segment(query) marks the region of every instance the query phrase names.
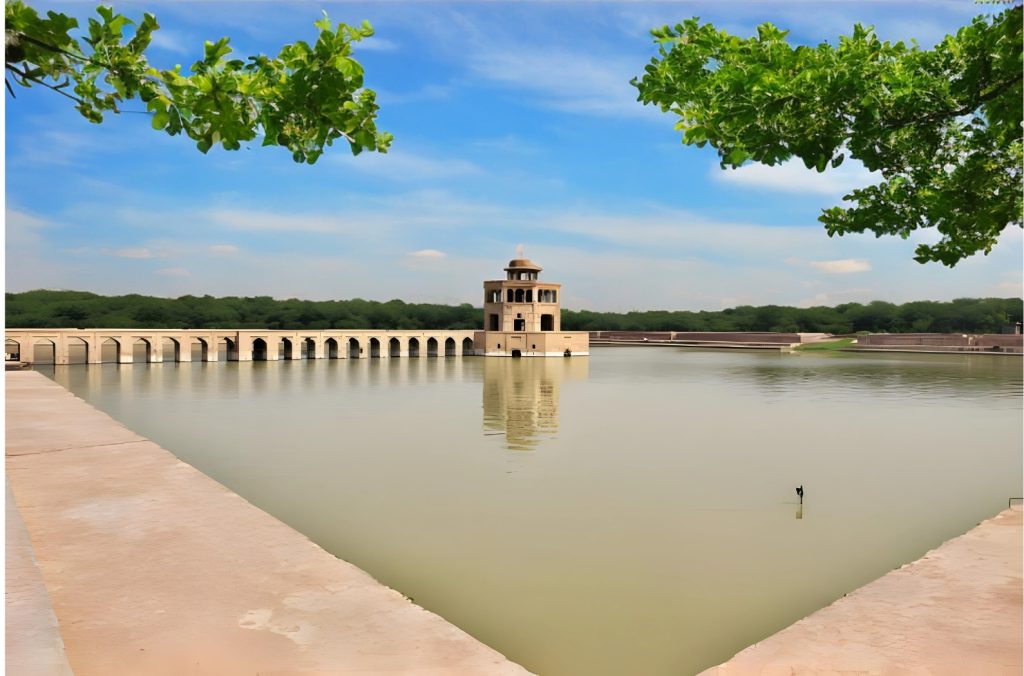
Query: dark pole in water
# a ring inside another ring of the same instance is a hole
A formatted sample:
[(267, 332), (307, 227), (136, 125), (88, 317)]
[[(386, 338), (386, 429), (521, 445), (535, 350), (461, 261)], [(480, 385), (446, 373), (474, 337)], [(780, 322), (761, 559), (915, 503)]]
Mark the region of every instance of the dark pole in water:
[(802, 485), (801, 485), (796, 488), (796, 492), (799, 498), (800, 504), (803, 505), (804, 490)]

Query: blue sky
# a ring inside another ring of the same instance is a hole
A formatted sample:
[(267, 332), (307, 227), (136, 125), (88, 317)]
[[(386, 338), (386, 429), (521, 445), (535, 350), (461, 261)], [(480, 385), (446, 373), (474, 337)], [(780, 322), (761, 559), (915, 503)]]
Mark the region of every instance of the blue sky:
[[(405, 300), (411, 302), (482, 303), (482, 280), (496, 278), (518, 245), (545, 268), (542, 278), (564, 284), (563, 306), (598, 310), (719, 309), (740, 304), (832, 305), (848, 301), (946, 299), (968, 296), (1019, 296), (1022, 292), (1020, 229), (1007, 233), (993, 254), (969, 259), (954, 269), (912, 262), (913, 248), (930, 233), (906, 240), (868, 236), (827, 238), (817, 214), (872, 177), (854, 162), (820, 175), (794, 165), (721, 171), (713, 150), (682, 147), (673, 119), (639, 103), (630, 82), (656, 52), (647, 30), (695, 15), (745, 36), (766, 20), (788, 29), (799, 43), (833, 40), (858, 21), (875, 25), (882, 37), (931, 44), (987, 8), (969, 1), (933, 2), (506, 3), (120, 3), (115, 8), (134, 18), (150, 10), (161, 24), (150, 59), (160, 67), (195, 62), (205, 40), (229, 36), (237, 54), (276, 53), (285, 42), (316, 39), (314, 24), (323, 8), (335, 22), (370, 20), (378, 34), (355, 49), (382, 107), (378, 125), (396, 136), (390, 154), (353, 157), (338, 145), (313, 166), (294, 164), (286, 150), (258, 146), (201, 155), (188, 140), (151, 131), (145, 114), (122, 114), (92, 126), (67, 101), (41, 89), (18, 90), (16, 101), (6, 96), (6, 286), (9, 291), (49, 288), (162, 295), (268, 295), (280, 298)], [(90, 4), (32, 4), (86, 18)]]

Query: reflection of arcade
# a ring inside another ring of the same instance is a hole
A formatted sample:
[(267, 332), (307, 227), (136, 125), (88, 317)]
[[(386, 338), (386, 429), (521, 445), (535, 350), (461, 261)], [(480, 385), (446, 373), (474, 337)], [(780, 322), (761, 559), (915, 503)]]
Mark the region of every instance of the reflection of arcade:
[(483, 426), (486, 433), (505, 433), (508, 450), (533, 450), (542, 440), (556, 437), (558, 425), (559, 392), (562, 381), (585, 380), (588, 374), (588, 361), (584, 359), (520, 359), (497, 358), (483, 360)]

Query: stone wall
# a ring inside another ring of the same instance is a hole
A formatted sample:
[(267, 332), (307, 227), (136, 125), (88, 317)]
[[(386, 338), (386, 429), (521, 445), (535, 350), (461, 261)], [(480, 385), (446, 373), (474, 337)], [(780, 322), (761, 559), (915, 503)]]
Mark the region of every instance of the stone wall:
[(862, 347), (927, 348), (956, 351), (989, 351), (1019, 353), (1024, 352), (1024, 335), (1004, 334), (953, 334), (915, 333), (913, 334), (872, 334), (860, 337), (857, 344)]
[(705, 342), (779, 344), (785, 345), (819, 340), (828, 334), (814, 333), (741, 332), (674, 332), (612, 331), (597, 331), (590, 334), (592, 340), (631, 341), (648, 341)]

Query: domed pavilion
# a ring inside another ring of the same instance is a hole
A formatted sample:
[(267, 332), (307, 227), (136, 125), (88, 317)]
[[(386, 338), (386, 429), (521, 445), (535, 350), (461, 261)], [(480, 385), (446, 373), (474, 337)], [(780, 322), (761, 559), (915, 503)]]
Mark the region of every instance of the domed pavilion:
[(507, 356), (516, 357), (539, 356), (577, 356), (589, 354), (589, 334), (585, 332), (561, 332), (560, 327), (560, 284), (539, 281), (541, 266), (522, 256), (510, 261), (505, 270), (505, 279), (484, 281), (484, 331), (475, 333), (474, 352), (487, 356)]

